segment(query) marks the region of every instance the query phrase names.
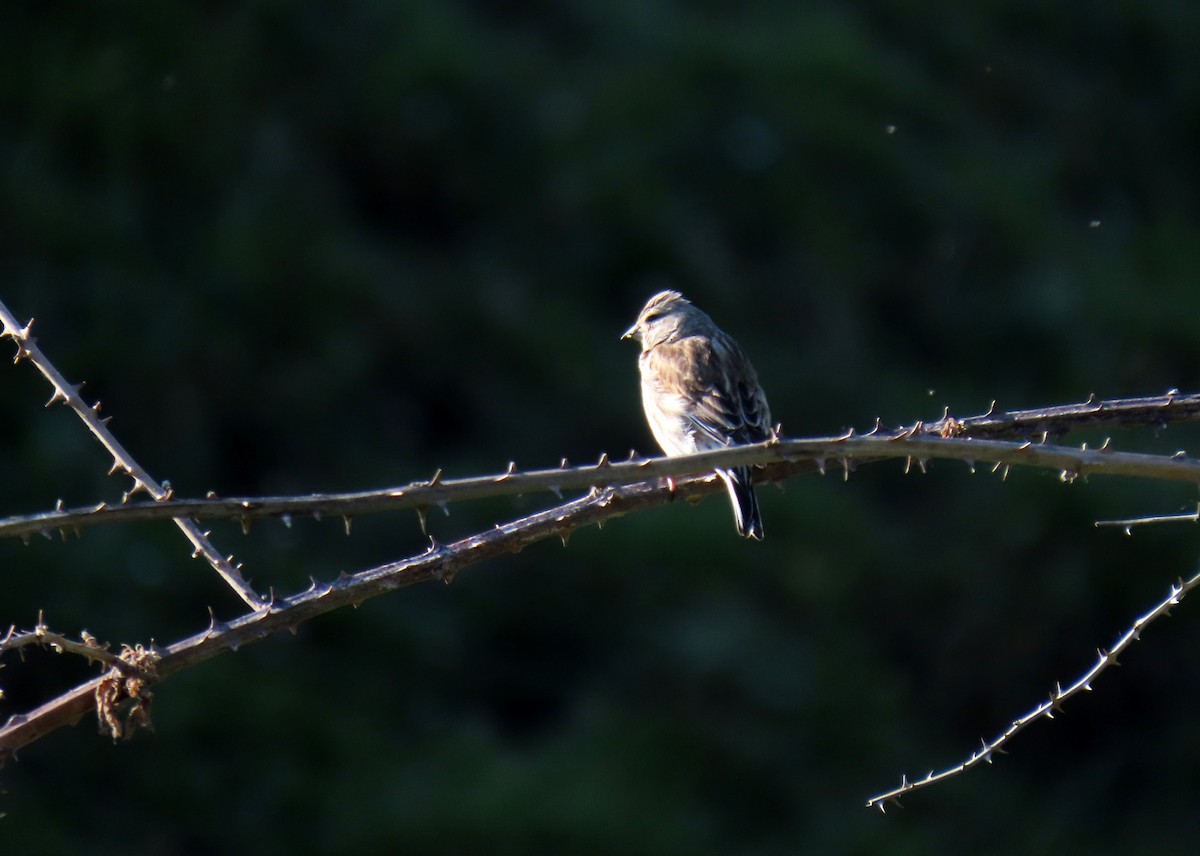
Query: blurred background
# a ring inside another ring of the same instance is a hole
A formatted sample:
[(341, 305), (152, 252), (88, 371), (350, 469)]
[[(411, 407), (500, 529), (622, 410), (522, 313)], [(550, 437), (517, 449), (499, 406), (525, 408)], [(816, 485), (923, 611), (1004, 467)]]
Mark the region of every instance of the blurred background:
[[(184, 496), (363, 490), (427, 478), (438, 466), (454, 477), (654, 450), (638, 399), (635, 346), (617, 339), (652, 292), (677, 287), (742, 341), (788, 434), (807, 435), (976, 412), (1199, 387), (1200, 5), (1177, 2), (893, 2), (448, 2), (46, 4), (11, 0), (0, 9), (0, 294), (71, 381), (85, 380), (133, 456)], [(1027, 730), (997, 764), (912, 796), (886, 816), (863, 808), (866, 797), (960, 759), (1081, 670), (1198, 559), (1194, 527), (1097, 531), (1095, 519), (1194, 509), (1195, 487), (1101, 479), (1064, 486), (1054, 473), (970, 474), (965, 466), (938, 462), (922, 477), (890, 464), (760, 490), (767, 541), (738, 540), (724, 498), (654, 510), (471, 569), (452, 585), (402, 590), (187, 671), (156, 689), (155, 732), (115, 746), (89, 720), (36, 742), (0, 772), (0, 851), (52, 853), (353, 852), (392, 845), (416, 854), (1193, 852), (1200, 790), (1200, 604), (1187, 603), (1061, 716)], [(32, 626), (41, 608), (53, 629), (118, 642), (173, 642), (243, 608), (169, 524), (92, 529), (77, 540), (0, 543), (0, 625)], [(117, 499), (127, 482), (105, 476), (110, 459), (28, 365), (0, 367), (0, 516)], [(287, 591), (419, 551), (426, 545), (414, 513), (359, 518), (349, 539), (337, 521), (213, 527), (258, 587)], [(5, 718), (95, 673), (69, 659), (36, 651), (0, 670)], [(554, 504), (550, 495), (463, 504), (429, 524), (442, 542)], [(1197, 452), (1195, 429), (1119, 433), (1119, 449)]]

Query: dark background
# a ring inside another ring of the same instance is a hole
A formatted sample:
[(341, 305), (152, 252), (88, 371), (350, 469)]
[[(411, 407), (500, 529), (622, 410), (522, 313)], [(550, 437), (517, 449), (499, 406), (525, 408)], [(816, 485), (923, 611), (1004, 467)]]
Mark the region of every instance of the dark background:
[[(183, 495), (364, 490), (445, 473), (459, 476), (653, 450), (639, 407), (634, 346), (617, 340), (650, 293), (680, 288), (743, 342), (789, 435), (811, 435), (958, 413), (1197, 388), (1200, 319), (1197, 153), (1200, 149), (1200, 5), (1184, 2), (763, 2), (11, 3), (0, 11), (0, 293), (70, 380), (86, 380), (134, 456)], [(1193, 509), (1194, 487), (1099, 479), (1064, 487), (1054, 473), (1014, 472), (1007, 481), (948, 462), (906, 478), (893, 463), (761, 490), (768, 540), (741, 542), (723, 500), (657, 509), (469, 570), (452, 585), (403, 590), (190, 670), (157, 689), (154, 733), (114, 747), (89, 721), (41, 740), (0, 772), (0, 851), (50, 853), (356, 852), (390, 845), (412, 853), (658, 853), (1193, 852), (1200, 787), (1200, 617), (1188, 602), (1058, 719), (1031, 727), (997, 764), (914, 796), (886, 816), (862, 807), (866, 797), (960, 758), (1081, 670), (1196, 562), (1196, 529), (1094, 530), (1094, 519)], [(76, 541), (0, 542), (0, 625), (32, 626), (41, 608), (54, 629), (119, 642), (174, 641), (242, 608), (169, 524), (91, 530)], [(0, 515), (120, 498), (107, 456), (28, 365), (0, 369)], [(423, 549), (417, 517), (409, 513), (358, 519), (348, 540), (336, 521), (213, 527), (259, 587), (288, 591)], [(95, 672), (38, 651), (0, 670), (6, 717)], [(430, 523), (443, 542), (552, 504), (551, 495), (465, 504)], [(1197, 450), (1194, 430), (1123, 432), (1120, 449)]]

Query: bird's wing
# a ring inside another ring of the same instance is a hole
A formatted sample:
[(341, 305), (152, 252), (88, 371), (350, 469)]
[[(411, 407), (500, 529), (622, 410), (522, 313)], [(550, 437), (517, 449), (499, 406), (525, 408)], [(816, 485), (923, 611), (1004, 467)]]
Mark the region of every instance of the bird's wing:
[(714, 446), (760, 442), (771, 437), (769, 409), (753, 368), (738, 345), (727, 336), (720, 334), (714, 337), (693, 336), (659, 344), (643, 355), (655, 387), (661, 393), (679, 402), (681, 413)]

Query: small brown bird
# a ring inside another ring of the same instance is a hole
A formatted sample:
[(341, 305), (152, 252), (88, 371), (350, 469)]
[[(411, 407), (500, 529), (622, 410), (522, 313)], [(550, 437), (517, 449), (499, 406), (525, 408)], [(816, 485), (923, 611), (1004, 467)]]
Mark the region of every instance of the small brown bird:
[[(635, 338), (643, 345), (639, 361), (643, 407), (652, 433), (667, 457), (765, 441), (773, 436), (768, 404), (751, 364), (736, 341), (716, 325), (709, 316), (675, 291), (663, 291), (650, 299), (623, 338)], [(764, 530), (748, 467), (715, 470), (729, 488), (738, 534), (761, 541)]]

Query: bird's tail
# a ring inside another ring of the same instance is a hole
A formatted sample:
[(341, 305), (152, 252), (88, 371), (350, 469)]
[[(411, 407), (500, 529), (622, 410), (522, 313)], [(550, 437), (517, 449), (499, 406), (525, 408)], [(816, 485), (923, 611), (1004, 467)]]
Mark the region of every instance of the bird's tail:
[(757, 500), (751, 481), (749, 467), (731, 469), (718, 469), (717, 473), (725, 483), (729, 492), (735, 520), (735, 525), (739, 535), (761, 541), (765, 534)]

